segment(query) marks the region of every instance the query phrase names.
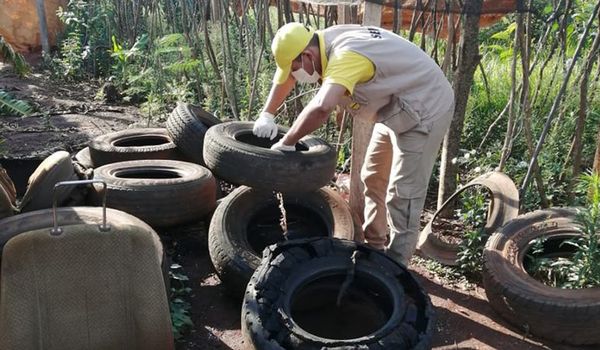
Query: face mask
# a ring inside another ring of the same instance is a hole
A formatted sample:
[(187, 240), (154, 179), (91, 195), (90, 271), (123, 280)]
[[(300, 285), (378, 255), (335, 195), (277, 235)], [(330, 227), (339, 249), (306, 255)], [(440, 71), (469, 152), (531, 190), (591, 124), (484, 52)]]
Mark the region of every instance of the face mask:
[(320, 75), (317, 72), (314, 63), (315, 62), (311, 60), (311, 61), (313, 65), (313, 72), (312, 74), (308, 74), (306, 70), (304, 69), (303, 64), (304, 61), (302, 61), (302, 66), (300, 69), (291, 72), (292, 76), (300, 83), (311, 84), (316, 83), (320, 79)]

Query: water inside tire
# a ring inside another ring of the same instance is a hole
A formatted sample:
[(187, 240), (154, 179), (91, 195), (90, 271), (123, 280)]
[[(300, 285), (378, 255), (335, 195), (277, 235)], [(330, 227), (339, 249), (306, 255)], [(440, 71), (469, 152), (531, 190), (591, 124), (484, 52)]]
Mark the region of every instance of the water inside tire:
[(160, 145), (165, 144), (171, 142), (168, 138), (160, 136), (136, 136), (138, 137), (127, 138), (116, 140), (113, 144), (117, 147), (147, 146)]
[[(260, 255), (266, 246), (285, 240), (282, 229), (279, 223), (281, 216), (281, 212), (275, 202), (261, 209), (249, 220), (247, 228), (247, 237), (249, 245), (256, 254)], [(326, 237), (332, 235), (325, 221), (312, 209), (300, 205), (284, 203), (287, 218), (287, 239), (292, 239), (318, 237)]]
[[(267, 138), (258, 137), (250, 132), (248, 133), (241, 133), (235, 136), (235, 139), (240, 142), (244, 143), (263, 148), (269, 148), (281, 139), (282, 135), (278, 135), (275, 139), (271, 140)], [(309, 149), (305, 145), (300, 142), (295, 145), (297, 151), (306, 151)]]
[(180, 178), (181, 176), (178, 172), (169, 170), (161, 169), (123, 169), (115, 172), (114, 176), (118, 178), (137, 179), (167, 179)]
[(389, 293), (382, 283), (373, 277), (357, 272), (354, 280), (347, 290), (345, 295), (342, 299), (339, 308), (336, 304), (338, 294), (346, 276), (344, 271), (340, 271), (337, 275), (320, 277), (300, 287), (293, 295), (291, 301), (291, 316), (298, 326), (310, 333), (321, 338), (340, 340), (353, 339), (369, 335), (383, 327), (390, 318), (393, 310), (393, 302)]

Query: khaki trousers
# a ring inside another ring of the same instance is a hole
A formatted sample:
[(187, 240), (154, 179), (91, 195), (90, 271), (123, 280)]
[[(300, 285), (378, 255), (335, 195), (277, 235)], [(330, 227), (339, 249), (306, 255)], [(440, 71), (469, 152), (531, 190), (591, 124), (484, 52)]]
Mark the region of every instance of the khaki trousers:
[(415, 250), (420, 226), (420, 215), (423, 208), (430, 176), (443, 139), (449, 127), (453, 114), (453, 107), (435, 121), (418, 126), (408, 131), (398, 134), (382, 123), (376, 123), (368, 147), (364, 164), (360, 174), (364, 186), (365, 203), (363, 228), (367, 244), (377, 249), (386, 250), (387, 254), (405, 266)]

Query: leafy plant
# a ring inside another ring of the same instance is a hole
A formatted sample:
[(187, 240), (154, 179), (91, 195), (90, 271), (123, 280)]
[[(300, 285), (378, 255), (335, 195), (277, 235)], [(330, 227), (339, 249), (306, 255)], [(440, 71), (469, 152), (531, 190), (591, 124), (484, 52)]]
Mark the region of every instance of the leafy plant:
[(92, 2), (81, 0), (70, 0), (65, 8), (60, 7), (56, 14), (65, 25), (65, 29), (59, 43), (59, 51), (50, 61), (51, 72), (60, 79), (79, 81), (92, 75), (97, 76), (107, 72), (109, 57), (106, 50), (109, 36), (106, 25), (113, 16), (113, 7), (106, 2)]
[(414, 254), (411, 260), (410, 264), (424, 267), (428, 272), (432, 274), (446, 286), (460, 287), (463, 290), (472, 290), (476, 286), (468, 281), (460, 270), (456, 268), (444, 265), (434, 260), (422, 258)]
[(580, 186), (586, 189), (588, 194), (588, 203), (584, 208), (578, 209), (575, 222), (577, 229), (582, 235), (561, 242), (560, 246), (566, 249), (570, 253), (555, 257), (547, 257), (545, 249), (546, 237), (541, 237), (533, 242), (526, 258), (526, 269), (531, 276), (552, 287), (575, 289), (596, 287), (600, 286), (600, 177), (596, 174), (589, 172), (580, 177)]
[(588, 191), (588, 205), (582, 209), (578, 210), (576, 221), (579, 226), (577, 228), (581, 233), (581, 237), (564, 242), (574, 247), (576, 251), (573, 256), (568, 277), (572, 288), (587, 288), (600, 286), (600, 181), (600, 177), (597, 173), (588, 172), (580, 177), (580, 185), (585, 187)]
[(0, 58), (4, 61), (13, 65), (17, 74), (21, 76), (26, 75), (30, 71), (30, 67), (21, 54), (15, 51), (11, 45), (0, 35)]
[(6, 92), (0, 89), (0, 113), (5, 114), (14, 114), (22, 116), (27, 116), (33, 111), (33, 107), (26, 102), (21, 100), (15, 99), (10, 95)]
[(169, 275), (171, 282), (171, 298), (170, 307), (173, 333), (176, 340), (181, 339), (187, 330), (191, 329), (194, 325), (192, 319), (190, 318), (189, 311), (191, 308), (191, 304), (187, 301), (183, 299), (191, 293), (191, 288), (187, 287), (186, 283), (189, 279), (181, 270), (181, 265), (177, 264), (171, 264), (169, 271)]
[(558, 256), (552, 257), (546, 256), (545, 245), (547, 242), (547, 237), (540, 237), (531, 242), (531, 246), (525, 257), (524, 265), (528, 274), (539, 281), (549, 286), (556, 287), (563, 287), (568, 281), (568, 268), (569, 260), (564, 256)]
[(465, 191), (463, 194), (463, 207), (456, 210), (458, 216), (463, 220), (465, 232), (457, 255), (458, 268), (466, 274), (472, 276), (477, 276), (481, 273), (483, 264), (483, 248), (489, 236), (483, 228), (487, 216), (486, 212), (487, 208), (485, 201), (486, 197), (482, 192), (473, 192)]

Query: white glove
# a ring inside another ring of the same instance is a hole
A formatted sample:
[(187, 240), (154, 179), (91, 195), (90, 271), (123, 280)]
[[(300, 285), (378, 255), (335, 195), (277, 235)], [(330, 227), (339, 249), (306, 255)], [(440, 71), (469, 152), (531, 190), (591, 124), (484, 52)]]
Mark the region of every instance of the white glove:
[(254, 122), (253, 130), (253, 134), (259, 137), (269, 138), (272, 140), (277, 136), (278, 132), (278, 128), (274, 121), (274, 115), (268, 112), (264, 111), (260, 113), (260, 114), (258, 119)]
[(286, 152), (292, 152), (296, 151), (296, 149), (295, 145), (287, 145), (283, 144), (282, 140), (279, 140), (278, 142), (271, 146), (270, 150), (274, 150)]

